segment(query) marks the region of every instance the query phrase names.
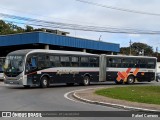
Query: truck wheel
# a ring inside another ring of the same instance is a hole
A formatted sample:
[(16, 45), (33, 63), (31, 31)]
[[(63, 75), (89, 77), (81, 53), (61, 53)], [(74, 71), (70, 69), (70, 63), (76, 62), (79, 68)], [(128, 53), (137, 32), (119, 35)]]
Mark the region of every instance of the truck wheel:
[(44, 77), (41, 78), (40, 85), (41, 88), (47, 88), (49, 86), (49, 82), (48, 78), (44, 76)]

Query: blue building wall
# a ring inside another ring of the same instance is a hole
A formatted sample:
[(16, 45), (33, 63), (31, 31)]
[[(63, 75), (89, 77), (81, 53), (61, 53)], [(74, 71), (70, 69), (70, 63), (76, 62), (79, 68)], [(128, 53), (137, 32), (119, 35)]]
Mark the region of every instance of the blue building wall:
[(29, 44), (38, 43), (38, 41), (39, 37), (37, 33), (26, 33), (24, 34), (18, 34), (8, 35), (4, 35), (0, 36), (0, 46), (7, 46), (18, 45)]
[(0, 36), (0, 46), (8, 46), (17, 45), (34, 44), (45, 44), (61, 46), (71, 47), (80, 48), (95, 50), (108, 51), (119, 52), (120, 50), (120, 45), (118, 44), (109, 43), (105, 42), (91, 40), (79, 38), (71, 37), (67, 36), (63, 36), (49, 33), (43, 32), (34, 32), (30, 33), (24, 33), (20, 34), (8, 35)]

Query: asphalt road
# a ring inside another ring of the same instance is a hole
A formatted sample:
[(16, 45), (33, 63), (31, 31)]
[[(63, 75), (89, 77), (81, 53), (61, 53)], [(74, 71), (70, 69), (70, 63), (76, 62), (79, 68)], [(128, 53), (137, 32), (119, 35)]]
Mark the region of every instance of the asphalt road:
[[(12, 87), (4, 86), (2, 83), (0, 86), (0, 111), (122, 111), (124, 110), (120, 109), (108, 107), (97, 105), (90, 104), (86, 103), (82, 103), (78, 101), (72, 101), (64, 97), (64, 94), (71, 91), (81, 89), (97, 87), (114, 86), (116, 85), (113, 83), (100, 83), (98, 84), (93, 84), (89, 86), (81, 86), (75, 85), (77, 86), (56, 85), (52, 86), (53, 87), (43, 89), (39, 88), (31, 88), (27, 89), (22, 87)], [(136, 85), (160, 85), (160, 82), (153, 82), (149, 83), (145, 83), (135, 84)], [(98, 119), (96, 118), (91, 118), (96, 120)], [(80, 119), (82, 118), (78, 118), (76, 119)]]

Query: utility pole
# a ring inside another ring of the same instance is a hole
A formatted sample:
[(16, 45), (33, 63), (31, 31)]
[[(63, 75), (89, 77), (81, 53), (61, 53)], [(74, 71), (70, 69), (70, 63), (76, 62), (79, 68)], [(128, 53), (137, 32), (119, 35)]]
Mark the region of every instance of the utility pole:
[(131, 54), (131, 49), (132, 41), (130, 40), (129, 44), (130, 42), (130, 56)]
[(156, 47), (156, 53), (158, 57), (158, 47)]
[(99, 41), (101, 41), (102, 34), (101, 36), (100, 34)]

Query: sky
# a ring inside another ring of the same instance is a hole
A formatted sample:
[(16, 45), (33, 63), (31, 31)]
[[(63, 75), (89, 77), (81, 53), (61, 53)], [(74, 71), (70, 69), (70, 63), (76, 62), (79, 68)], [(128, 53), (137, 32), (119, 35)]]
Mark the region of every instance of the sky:
[[(156, 31), (160, 31), (160, 16), (147, 15), (121, 11), (102, 7), (84, 3), (76, 0), (38, 0), (0, 0), (0, 13), (15, 15), (24, 17), (33, 18), (50, 21), (55, 22), (60, 22), (73, 24), (88, 25), (107, 27), (114, 27), (122, 29), (128, 28), (135, 29)], [(154, 51), (156, 50), (156, 47), (159, 47), (159, 53), (160, 51), (160, 35), (125, 34), (114, 33), (98, 32), (90, 32), (74, 30), (59, 29), (65, 31), (70, 32), (69, 36), (78, 37), (96, 40), (100, 40), (106, 42), (116, 43), (120, 44), (120, 47), (128, 47), (130, 40), (133, 42), (138, 42), (145, 43), (153, 47)], [(160, 0), (85, 0), (87, 1), (94, 2), (99, 4), (121, 8), (147, 12), (152, 13), (160, 14)], [(0, 19), (6, 19), (4, 18), (0, 16)], [(26, 25), (22, 25), (22, 27), (24, 26)]]

